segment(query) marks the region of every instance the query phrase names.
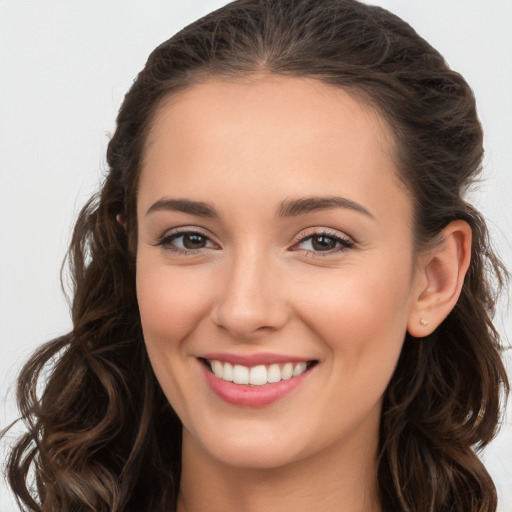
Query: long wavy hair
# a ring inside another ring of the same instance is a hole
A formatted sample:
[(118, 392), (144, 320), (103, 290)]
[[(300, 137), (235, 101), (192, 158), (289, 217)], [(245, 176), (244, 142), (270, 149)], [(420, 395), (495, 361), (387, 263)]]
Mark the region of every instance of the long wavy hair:
[(495, 512), (497, 501), (494, 484), (475, 452), (493, 439), (500, 417), (500, 393), (509, 386), (500, 355), (500, 342), (492, 320), (498, 290), (507, 273), (492, 250), (482, 216), (464, 198), (464, 193), (479, 174), (482, 160), (482, 133), (472, 91), (460, 75), (449, 68), (443, 58), (405, 22), (383, 9), (348, 0), (237, 0), (195, 22), (155, 49), (124, 99), (108, 149), (109, 170), (100, 192), (84, 206), (76, 222), (68, 257), (74, 292), (72, 307), (73, 331), (40, 347), (23, 369), (18, 382), (18, 403), (27, 430), (12, 449), (7, 465), (8, 477), (21, 508), (39, 512), (149, 512), (174, 510), (180, 476), (181, 425), (156, 381), (146, 353), (135, 294), (136, 205), (138, 181), (146, 136), (165, 97), (212, 77), (233, 78), (260, 73), (312, 78), (344, 89), (370, 105), (387, 120), (394, 134), (397, 173), (413, 198), (417, 250), (427, 247), (447, 224), (456, 219), (468, 221), (473, 233), (471, 264), (457, 306), (433, 334), (420, 340), (406, 337), (400, 359), (385, 394), (381, 422), (378, 480), (383, 510), (393, 512)]

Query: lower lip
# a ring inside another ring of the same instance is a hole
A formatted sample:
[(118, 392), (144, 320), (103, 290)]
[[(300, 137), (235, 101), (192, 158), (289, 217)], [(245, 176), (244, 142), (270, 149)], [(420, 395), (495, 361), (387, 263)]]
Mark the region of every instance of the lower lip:
[(285, 380), (260, 386), (235, 384), (216, 377), (204, 364), (200, 362), (206, 381), (210, 389), (220, 398), (227, 403), (243, 407), (263, 407), (273, 403), (283, 398), (291, 393), (301, 385), (311, 372), (313, 368), (309, 368), (304, 372), (298, 376)]

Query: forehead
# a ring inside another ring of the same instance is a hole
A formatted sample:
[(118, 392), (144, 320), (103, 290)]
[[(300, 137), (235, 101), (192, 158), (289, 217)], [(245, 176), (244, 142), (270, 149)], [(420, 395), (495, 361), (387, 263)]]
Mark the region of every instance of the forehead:
[(158, 190), (173, 189), (173, 195), (201, 195), (201, 189), (214, 197), (221, 197), (223, 189), (228, 186), (244, 192), (247, 201), (264, 191), (268, 202), (278, 195), (296, 196), (332, 194), (334, 187), (339, 194), (350, 195), (352, 200), (380, 199), (380, 207), (386, 207), (386, 192), (407, 194), (397, 177), (391, 131), (385, 120), (372, 108), (344, 90), (313, 79), (284, 77), (270, 75), (232, 81), (215, 79), (196, 85), (168, 98), (159, 108), (146, 142), (140, 185), (139, 203), (158, 199)]
[(145, 144), (145, 155), (149, 153), (154, 142), (166, 130), (170, 136), (172, 123), (177, 129), (175, 135), (186, 134), (183, 130), (191, 125), (197, 130), (198, 124), (212, 135), (228, 128), (228, 122), (236, 123), (235, 129), (239, 135), (242, 128), (249, 128), (254, 131), (244, 134), (256, 136), (256, 126), (249, 123), (257, 122), (260, 128), (266, 129), (274, 135), (281, 128), (301, 129), (303, 135), (308, 136), (306, 122), (310, 124), (311, 131), (318, 131), (317, 120), (326, 127), (322, 134), (327, 144), (332, 137), (339, 137), (342, 133), (336, 133), (336, 128), (344, 130), (350, 121), (353, 137), (369, 134), (383, 151), (393, 158), (393, 137), (388, 124), (368, 103), (361, 100), (362, 94), (310, 78), (289, 77), (267, 74), (230, 80), (219, 78), (213, 78), (189, 87), (167, 97), (158, 108)]

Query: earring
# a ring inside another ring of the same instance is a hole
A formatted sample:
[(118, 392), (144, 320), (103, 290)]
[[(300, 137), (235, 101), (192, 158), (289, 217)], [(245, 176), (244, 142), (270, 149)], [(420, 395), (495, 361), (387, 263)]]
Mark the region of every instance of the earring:
[(419, 321), (419, 325), (423, 327), (426, 327), (429, 323), (429, 322), (421, 317), (420, 317)]

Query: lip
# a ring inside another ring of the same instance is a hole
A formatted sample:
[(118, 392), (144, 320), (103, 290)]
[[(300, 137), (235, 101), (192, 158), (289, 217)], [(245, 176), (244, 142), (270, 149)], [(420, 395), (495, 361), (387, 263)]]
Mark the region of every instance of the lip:
[[(210, 389), (217, 397), (230, 404), (241, 407), (250, 407), (255, 408), (267, 406), (282, 399), (300, 387), (313, 371), (316, 365), (310, 367), (303, 373), (295, 377), (274, 383), (270, 383), (260, 386), (242, 385), (229, 382), (215, 376), (200, 359), (197, 359), (202, 371), (207, 384)], [(247, 358), (243, 357), (244, 363), (240, 363), (241, 359), (233, 355), (234, 359), (229, 360), (218, 358), (211, 358), (235, 364), (242, 364), (250, 366), (247, 362)], [(300, 358), (293, 361), (289, 358), (278, 362), (301, 362), (306, 359)], [(277, 363), (276, 359), (272, 359), (269, 363), (260, 362), (259, 364), (270, 364)], [(257, 361), (263, 361), (259, 357)], [(203, 357), (209, 360), (210, 357)]]
[(199, 355), (200, 358), (211, 360), (217, 360), (223, 362), (227, 362), (234, 365), (236, 364), (249, 367), (263, 365), (280, 364), (289, 362), (293, 363), (308, 362), (315, 359), (279, 354), (265, 353), (243, 354), (239, 354), (215, 352)]

